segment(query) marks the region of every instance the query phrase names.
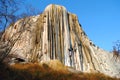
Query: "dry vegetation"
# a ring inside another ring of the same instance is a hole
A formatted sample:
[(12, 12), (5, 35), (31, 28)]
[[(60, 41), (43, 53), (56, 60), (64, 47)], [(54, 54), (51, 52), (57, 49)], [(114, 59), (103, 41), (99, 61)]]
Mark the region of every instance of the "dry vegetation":
[(98, 73), (94, 74), (96, 73), (81, 73), (77, 74), (69, 72), (66, 67), (59, 62), (57, 61), (53, 62), (55, 61), (51, 61), (51, 62), (39, 64), (37, 63), (21, 64), (16, 64), (12, 66), (9, 66), (9, 67), (6, 65), (2, 63), (0, 65), (0, 80), (119, 80), (119, 79), (108, 77), (110, 76), (106, 76), (102, 74)]

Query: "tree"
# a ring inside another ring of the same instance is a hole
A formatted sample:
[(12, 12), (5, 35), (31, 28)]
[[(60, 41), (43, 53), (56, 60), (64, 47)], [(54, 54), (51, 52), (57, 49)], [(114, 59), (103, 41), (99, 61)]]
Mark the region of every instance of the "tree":
[(120, 41), (118, 39), (115, 43), (114, 41), (113, 52), (113, 57), (115, 60), (116, 61), (120, 53)]
[(24, 0), (0, 0), (0, 30), (4, 32), (7, 26), (11, 23), (13, 23), (19, 19), (22, 18), (30, 16), (36, 15), (40, 13), (40, 11), (32, 6), (33, 5), (28, 4), (24, 5), (24, 2), (21, 2)]
[(115, 50), (118, 51), (119, 54), (120, 52), (120, 40), (118, 40), (115, 42), (114, 43), (113, 49), (117, 49)]
[(30, 16), (34, 16), (40, 14), (41, 14), (40, 10), (36, 8), (31, 5), (28, 4), (24, 6), (24, 10), (25, 8), (24, 12), (23, 12), (18, 15), (20, 20), (21, 17), (22, 18), (29, 17)]
[[(21, 18), (27, 19), (25, 17), (36, 15), (39, 13), (39, 10), (35, 8), (31, 5), (28, 5), (28, 4), (24, 6), (22, 6), (21, 8), (20, 3), (22, 3), (22, 5), (25, 4), (19, 1), (21, 0), (16, 1), (18, 0), (0, 0), (0, 24), (1, 30), (3, 30), (2, 34), (0, 31), (0, 39), (3, 32), (4, 32), (6, 27), (10, 24), (15, 22), (17, 20)], [(6, 42), (7, 41), (2, 41), (1, 39), (0, 44), (0, 62), (2, 62), (8, 55), (15, 43), (19, 38), (24, 30), (25, 30), (24, 25), (23, 27), (23, 31), (22, 29), (19, 33), (18, 31), (19, 35), (14, 41), (11, 40), (12, 38), (8, 41)], [(26, 10), (22, 12), (22, 11), (20, 10), (24, 8)], [(20, 5), (21, 9), (19, 8)], [(13, 37), (16, 35), (11, 36)]]
[(28, 15), (25, 16), (30, 16), (37, 15), (41, 13), (39, 9), (36, 8), (31, 5), (27, 5), (25, 6), (26, 12), (24, 12)]
[(15, 22), (17, 20), (17, 16), (15, 14), (19, 9), (18, 5), (22, 2), (21, 1), (15, 0), (0, 0), (0, 26), (1, 30), (3, 30), (4, 31), (7, 26), (12, 22)]

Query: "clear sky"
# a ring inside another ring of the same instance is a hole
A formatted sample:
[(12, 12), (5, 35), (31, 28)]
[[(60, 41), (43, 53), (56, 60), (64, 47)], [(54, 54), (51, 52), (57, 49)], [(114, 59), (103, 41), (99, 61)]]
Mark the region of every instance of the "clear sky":
[(120, 0), (25, 0), (26, 4), (30, 4), (39, 9), (41, 10), (39, 11), (44, 11), (45, 7), (50, 4), (54, 4), (63, 5), (68, 11), (77, 15), (80, 23), (81, 24), (83, 29), (91, 40), (97, 45), (102, 48), (106, 50), (111, 51), (115, 41), (120, 40), (120, 9)]

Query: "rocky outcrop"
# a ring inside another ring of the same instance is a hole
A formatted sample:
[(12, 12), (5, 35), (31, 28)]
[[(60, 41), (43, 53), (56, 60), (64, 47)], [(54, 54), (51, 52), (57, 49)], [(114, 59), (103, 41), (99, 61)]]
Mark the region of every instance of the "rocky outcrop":
[(112, 59), (112, 54), (109, 53), (103, 50), (98, 47), (90, 40), (89, 39), (86, 34), (82, 29), (82, 27), (79, 23), (76, 15), (69, 12), (62, 6), (56, 5), (50, 5), (46, 7), (45, 11), (41, 14), (37, 16), (28, 17), (20, 20), (15, 23), (10, 25), (5, 31), (5, 32), (2, 37), (2, 41), (6, 42), (6, 41), (10, 43), (8, 44), (14, 44), (12, 47), (8, 56), (12, 55), (13, 56), (9, 58), (20, 58), (23, 60), (27, 62), (42, 62), (57, 59), (67, 66), (73, 67), (76, 71), (77, 70), (85, 72), (93, 72), (93, 71), (97, 72), (101, 72), (106, 74), (112, 76), (120, 77), (120, 65), (118, 62), (114, 62)]

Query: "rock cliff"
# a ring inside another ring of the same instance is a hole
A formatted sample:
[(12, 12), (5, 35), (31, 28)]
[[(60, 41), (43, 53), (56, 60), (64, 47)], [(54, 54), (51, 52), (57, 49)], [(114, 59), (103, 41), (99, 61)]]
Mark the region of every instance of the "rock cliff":
[[(101, 72), (106, 74), (112, 76), (120, 77), (120, 66), (119, 61), (117, 62), (114, 61), (111, 54), (103, 50), (97, 46), (87, 37), (86, 33), (82, 30), (82, 26), (79, 23), (76, 15), (69, 12), (65, 9), (65, 7), (57, 5), (51, 5), (53, 4), (49, 5), (45, 8), (44, 12), (37, 16), (33, 16), (25, 18), (19, 20), (15, 23), (10, 25), (5, 31), (5, 32), (2, 36), (1, 42), (2, 41), (8, 43), (11, 47), (9, 51), (9, 54), (7, 54), (6, 60), (10, 62), (11, 61), (14, 59), (18, 60), (19, 59), (23, 60), (26, 62), (42, 62), (57, 59), (67, 66), (73, 67), (76, 71), (77, 70), (85, 72), (93, 72), (93, 71), (97, 72)], [(2, 51), (1, 54), (2, 56)]]

